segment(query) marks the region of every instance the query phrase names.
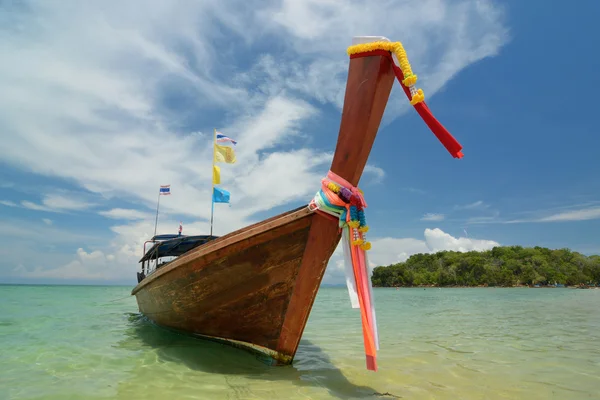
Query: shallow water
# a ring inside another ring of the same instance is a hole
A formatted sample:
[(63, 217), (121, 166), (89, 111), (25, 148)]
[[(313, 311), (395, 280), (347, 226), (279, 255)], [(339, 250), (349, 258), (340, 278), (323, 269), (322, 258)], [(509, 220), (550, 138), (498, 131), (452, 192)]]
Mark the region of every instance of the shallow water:
[(379, 372), (366, 371), (358, 310), (351, 310), (346, 289), (321, 288), (293, 366), (269, 367), (252, 354), (224, 345), (179, 335), (157, 327), (138, 314), (135, 298), (129, 296), (130, 287), (42, 286), (0, 286), (0, 399), (233, 399), (391, 399), (600, 399), (600, 290), (548, 289), (375, 289), (381, 348), (378, 358)]

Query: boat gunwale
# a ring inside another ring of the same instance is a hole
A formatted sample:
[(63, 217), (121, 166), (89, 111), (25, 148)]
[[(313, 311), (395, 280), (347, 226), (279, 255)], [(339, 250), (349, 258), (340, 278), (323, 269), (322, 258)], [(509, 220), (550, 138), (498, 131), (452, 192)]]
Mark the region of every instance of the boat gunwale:
[(252, 237), (263, 233), (297, 220), (315, 215), (314, 211), (310, 210), (308, 206), (303, 206), (286, 212), (226, 234), (197, 247), (182, 255), (165, 266), (155, 271), (144, 279), (133, 288), (131, 295), (134, 295), (148, 285), (191, 260), (191, 258), (196, 258), (204, 254), (219, 250)]

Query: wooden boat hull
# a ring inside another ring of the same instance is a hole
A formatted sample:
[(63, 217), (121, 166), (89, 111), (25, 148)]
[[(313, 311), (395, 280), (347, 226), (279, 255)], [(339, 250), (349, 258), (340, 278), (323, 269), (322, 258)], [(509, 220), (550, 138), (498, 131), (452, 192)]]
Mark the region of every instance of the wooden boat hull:
[[(340, 239), (335, 222), (326, 220), (304, 208), (278, 216), (253, 226), (214, 240), (183, 256), (147, 277), (134, 291), (140, 311), (159, 325), (211, 339), (223, 341), (268, 355), (279, 364), (289, 364), (292, 360), (329, 259)], [(329, 233), (322, 236), (324, 225)]]
[[(288, 364), (292, 362), (314, 301), (329, 260), (341, 238), (338, 221), (330, 219), (305, 207), (301, 207), (213, 240), (182, 255), (177, 259), (144, 278), (133, 290), (141, 312), (159, 325), (244, 347), (269, 355), (278, 364)], [(375, 56), (350, 60), (347, 84), (339, 136), (330, 170), (356, 187), (361, 176), (378, 130), (394, 79), (394, 74), (389, 57)], [(320, 182), (315, 182), (315, 192), (320, 188)]]

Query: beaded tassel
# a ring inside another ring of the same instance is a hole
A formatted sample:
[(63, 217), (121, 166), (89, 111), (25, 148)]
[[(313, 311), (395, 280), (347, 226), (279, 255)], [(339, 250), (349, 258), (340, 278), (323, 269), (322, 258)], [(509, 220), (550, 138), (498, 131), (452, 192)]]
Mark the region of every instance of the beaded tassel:
[(359, 246), (363, 244), (363, 239), (361, 238), (359, 233), (357, 229), (352, 229), (353, 237), (352, 245)]
[(366, 233), (369, 229), (368, 225), (366, 223), (366, 219), (365, 214), (363, 209), (358, 210), (359, 226), (358, 230), (362, 235), (362, 239), (360, 245), (363, 250), (369, 250), (371, 247), (371, 243), (366, 241)]

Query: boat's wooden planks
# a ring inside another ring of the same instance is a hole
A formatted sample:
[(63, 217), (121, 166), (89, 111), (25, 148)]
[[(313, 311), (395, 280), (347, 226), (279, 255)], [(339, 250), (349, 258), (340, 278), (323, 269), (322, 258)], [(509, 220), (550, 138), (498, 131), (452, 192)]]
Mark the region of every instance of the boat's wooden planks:
[[(350, 63), (340, 130), (331, 169), (335, 173), (353, 185), (357, 184), (365, 166), (379, 127), (395, 77), (389, 59), (381, 56), (352, 59)], [(311, 228), (301, 266), (277, 347), (278, 352), (294, 355), (296, 351), (328, 262), (340, 239), (337, 223), (320, 216), (316, 216)]]
[(301, 265), (293, 292), (287, 311), (276, 350), (283, 354), (294, 356), (307, 321), (329, 260), (340, 239), (338, 224), (334, 221), (316, 215), (311, 227)]
[(140, 311), (161, 325), (189, 332), (252, 343), (274, 349), (278, 340), (285, 313), (302, 259), (307, 241), (312, 218), (303, 218), (263, 233), (248, 240), (240, 242), (200, 258), (195, 258), (180, 266), (169, 274), (168, 278), (155, 281), (137, 293)]
[[(275, 355), (282, 364), (291, 362), (296, 351), (328, 262), (340, 239), (337, 223), (312, 212), (303, 207), (236, 231), (208, 243), (184, 255), (143, 280), (134, 290), (141, 311), (159, 324), (216, 338), (237, 340), (277, 351)], [(388, 58), (380, 56), (351, 59), (340, 130), (331, 170), (354, 185), (358, 184), (378, 130), (394, 79), (394, 75)], [(319, 189), (319, 182), (315, 182), (315, 191)]]
[[(220, 256), (229, 252), (236, 251), (237, 247), (230, 247), (234, 244), (251, 239), (251, 241), (257, 241), (261, 233), (265, 232), (300, 219), (312, 217), (313, 213), (306, 207), (302, 207), (295, 210), (278, 215), (261, 222), (236, 231), (209, 242), (187, 253), (150, 275), (135, 287), (132, 291), (134, 295), (143, 287), (164, 275), (176, 269), (181, 265), (207, 255), (215, 256)], [(303, 223), (310, 223), (308, 220)]]

